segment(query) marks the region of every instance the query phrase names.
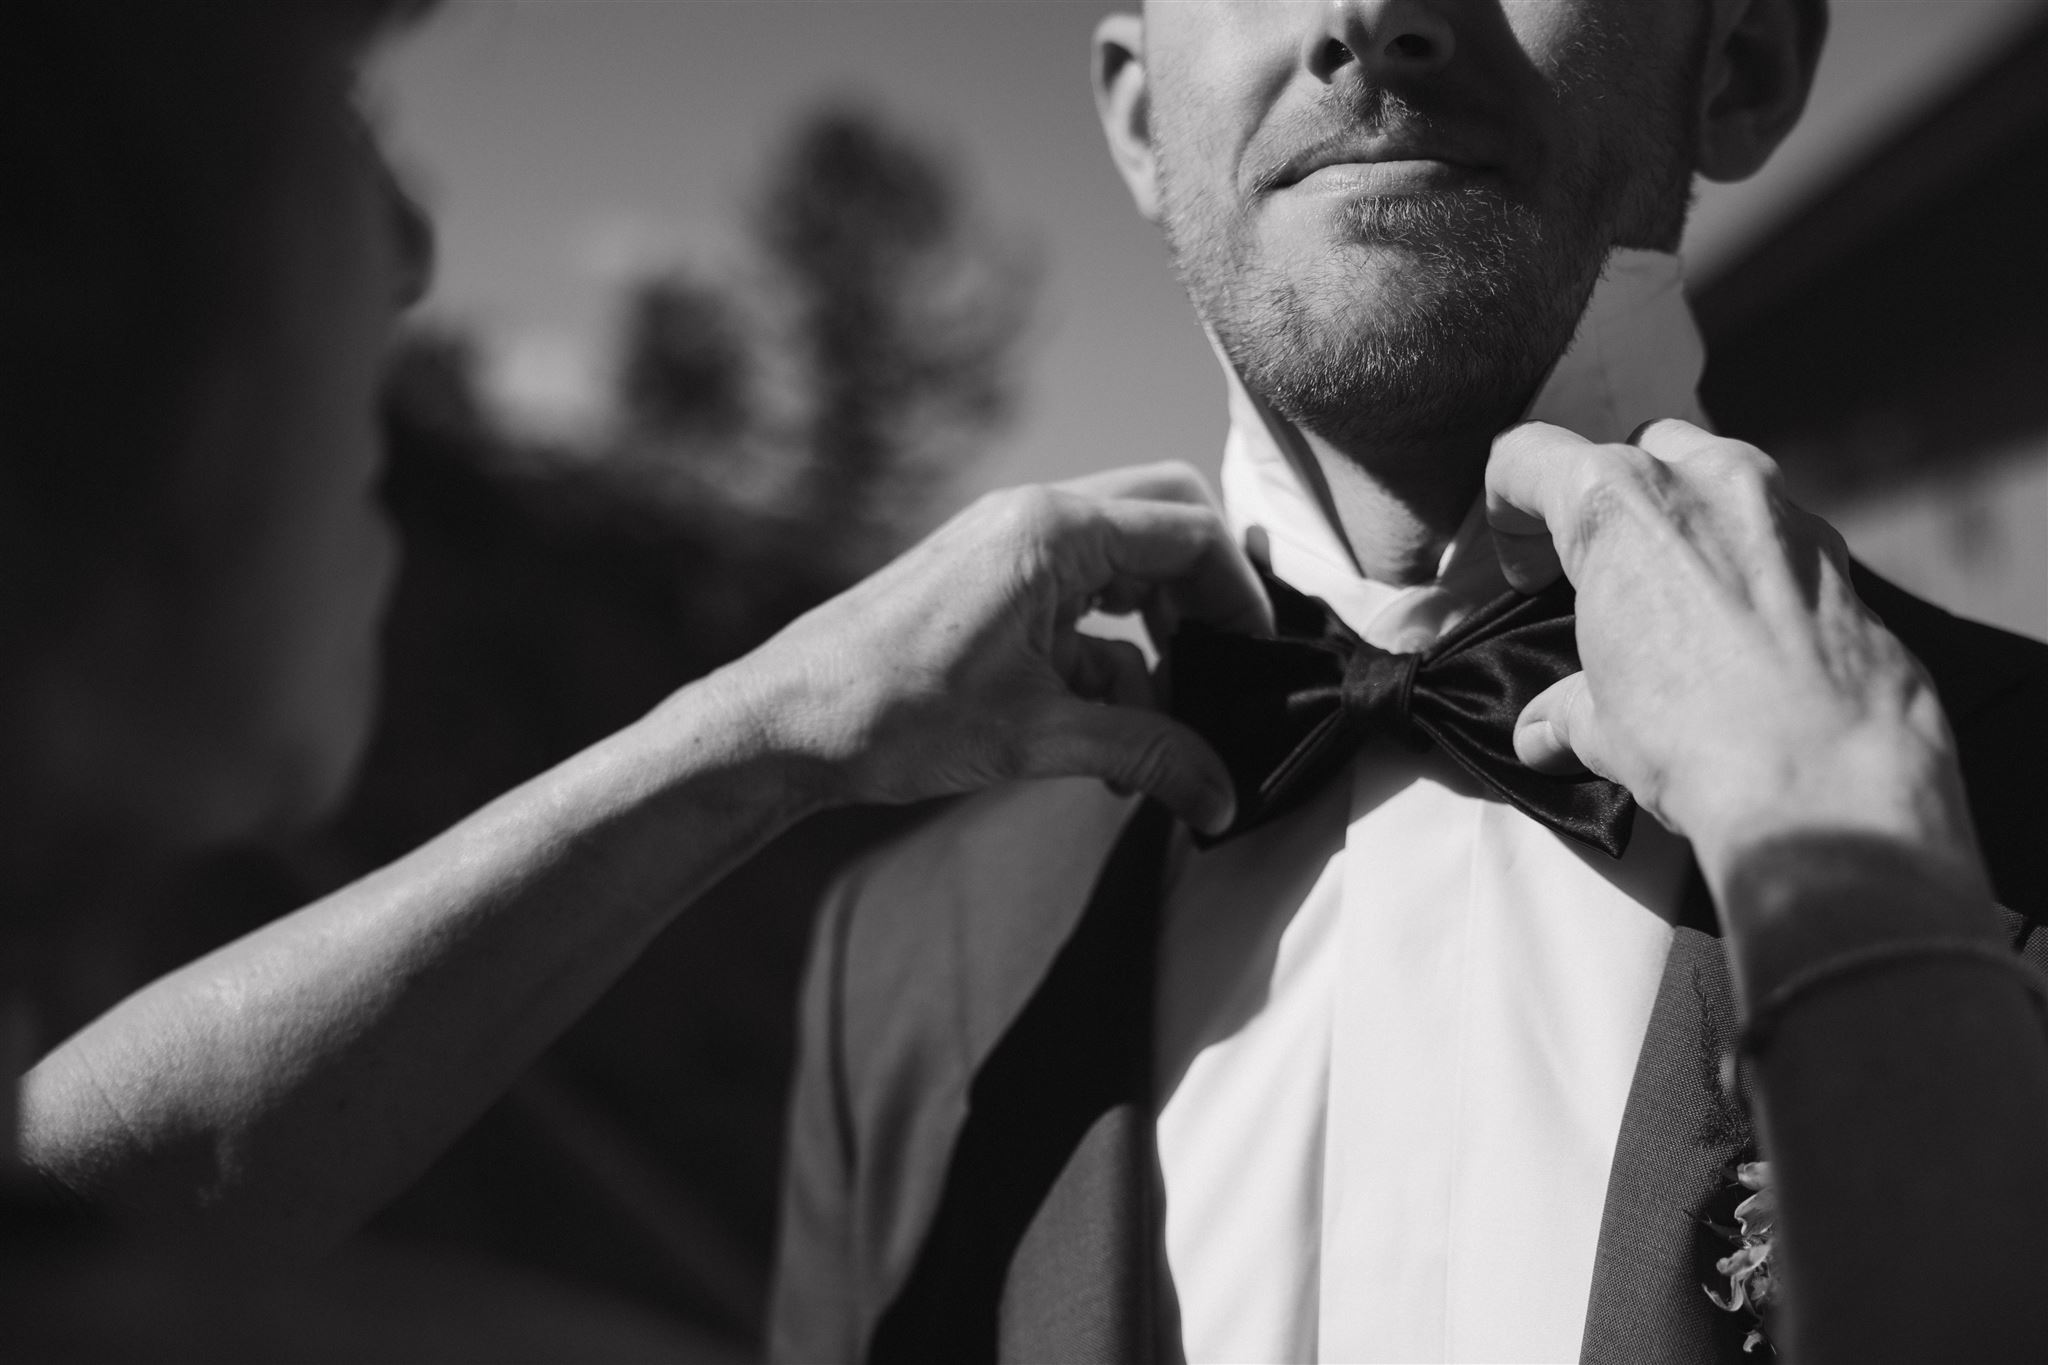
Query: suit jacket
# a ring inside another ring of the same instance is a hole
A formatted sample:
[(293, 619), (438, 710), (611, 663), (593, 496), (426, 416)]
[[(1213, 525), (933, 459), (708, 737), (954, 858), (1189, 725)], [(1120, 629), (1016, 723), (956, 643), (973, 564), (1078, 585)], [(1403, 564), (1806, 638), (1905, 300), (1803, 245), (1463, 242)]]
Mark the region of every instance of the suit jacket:
[[(1166, 821), (1086, 780), (1019, 785), (958, 803), (846, 874), (829, 898), (819, 924), (804, 1001), (770, 1335), (776, 1360), (1177, 1360), (1178, 1316), (1163, 1251), (1160, 1176), (1151, 1134), (1149, 953)], [(1703, 882), (1695, 875), (1674, 936), (1628, 1099), (1609, 1179), (1582, 1348), (1585, 1362), (1741, 1360), (1742, 1323), (1707, 1302), (1700, 1212), (1727, 1186), (1729, 1164), (1753, 1150), (1743, 1098), (1726, 1087), (1737, 1024), (1732, 989)], [(1976, 824), (2016, 950), (2048, 967), (2048, 934), (2033, 934), (2048, 904), (2048, 645), (1957, 619), (1859, 570), (1858, 593), (1930, 670), (1958, 741)]]

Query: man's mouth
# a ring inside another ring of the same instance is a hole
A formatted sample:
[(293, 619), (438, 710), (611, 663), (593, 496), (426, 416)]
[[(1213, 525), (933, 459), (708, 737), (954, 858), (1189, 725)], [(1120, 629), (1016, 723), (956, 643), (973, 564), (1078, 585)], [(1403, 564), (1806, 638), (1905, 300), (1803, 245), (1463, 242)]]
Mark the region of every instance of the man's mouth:
[(1452, 188), (1468, 183), (1481, 172), (1459, 163), (1434, 158), (1401, 158), (1366, 162), (1346, 161), (1322, 165), (1286, 187), (1305, 193), (1328, 195), (1397, 195)]
[(1333, 138), (1306, 149), (1262, 176), (1257, 188), (1263, 194), (1299, 186), (1306, 191), (1321, 193), (1401, 193), (1465, 183), (1478, 176), (1497, 174), (1497, 161), (1474, 148), (1457, 145), (1447, 139), (1381, 135)]

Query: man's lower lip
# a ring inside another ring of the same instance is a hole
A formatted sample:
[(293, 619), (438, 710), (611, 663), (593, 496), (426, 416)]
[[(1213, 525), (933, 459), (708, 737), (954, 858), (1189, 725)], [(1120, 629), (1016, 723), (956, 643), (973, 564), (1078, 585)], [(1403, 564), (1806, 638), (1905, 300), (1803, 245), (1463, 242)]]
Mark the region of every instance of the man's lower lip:
[(1353, 163), (1338, 163), (1319, 168), (1288, 188), (1305, 194), (1339, 196), (1358, 194), (1391, 195), (1447, 188), (1469, 183), (1486, 173), (1476, 168), (1433, 159), (1414, 159)]

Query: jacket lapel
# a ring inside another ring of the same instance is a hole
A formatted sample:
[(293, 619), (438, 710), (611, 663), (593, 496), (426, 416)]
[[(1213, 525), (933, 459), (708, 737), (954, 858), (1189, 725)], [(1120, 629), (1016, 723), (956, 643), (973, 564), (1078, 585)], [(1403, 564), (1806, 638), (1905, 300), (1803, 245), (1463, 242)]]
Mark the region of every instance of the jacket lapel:
[(1686, 896), (1686, 912), (1675, 932), (1625, 1108), (1606, 1194), (1581, 1358), (1588, 1365), (1625, 1365), (1646, 1360), (1692, 1365), (1742, 1359), (1743, 1324), (1712, 1306), (1702, 1286), (1699, 1213), (1730, 1179), (1730, 1169), (1750, 1142), (1745, 1107), (1724, 1086), (1719, 1059), (1731, 1052), (1737, 1026), (1732, 986), (1719, 940), (1695, 926), (1702, 909), (1711, 915), (1704, 884), (1695, 872)]

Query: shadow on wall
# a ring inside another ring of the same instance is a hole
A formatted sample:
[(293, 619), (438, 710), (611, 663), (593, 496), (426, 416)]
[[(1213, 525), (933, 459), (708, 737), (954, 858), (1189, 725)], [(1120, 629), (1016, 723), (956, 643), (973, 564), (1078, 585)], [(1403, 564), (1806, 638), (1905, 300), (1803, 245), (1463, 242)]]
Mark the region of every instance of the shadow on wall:
[[(388, 497), (405, 558), (388, 625), (380, 723), (351, 804), (330, 827), (288, 849), (238, 853), (200, 871), (154, 928), (143, 970), (163, 970), (400, 855), (506, 789), (638, 717), (677, 687), (735, 657), (887, 557), (927, 520), (931, 496), (983, 448), (1010, 412), (1034, 271), (1028, 254), (982, 219), (944, 162), (873, 114), (839, 107), (806, 118), (787, 141), (751, 209), (750, 238), (764, 245), (753, 275), (716, 283), (669, 274), (634, 285), (623, 303), (625, 343), (611, 428), (582, 446), (526, 441), (501, 429), (479, 400), (469, 346), (449, 335), (416, 337), (399, 356), (390, 390)], [(835, 867), (905, 818), (894, 811), (852, 811), (814, 820), (742, 868), (662, 935), (621, 983), (379, 1225), (386, 1236), (447, 1242), (614, 1290), (689, 1319), (742, 1357), (752, 1352), (764, 1307), (796, 989), (815, 902)]]

